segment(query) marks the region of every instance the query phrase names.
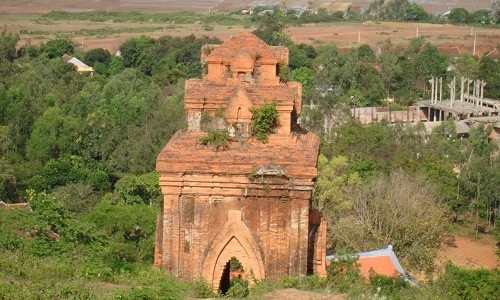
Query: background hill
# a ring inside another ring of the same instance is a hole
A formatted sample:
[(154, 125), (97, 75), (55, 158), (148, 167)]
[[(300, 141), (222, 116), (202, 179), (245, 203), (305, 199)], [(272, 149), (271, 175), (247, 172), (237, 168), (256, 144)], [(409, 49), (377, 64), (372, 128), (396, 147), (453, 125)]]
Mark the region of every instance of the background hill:
[[(148, 11), (147, 12), (190, 10), (191, 11), (232, 11), (240, 9), (247, 6), (268, 5), (276, 5), (285, 4), (288, 6), (297, 6), (306, 5), (311, 1), (305, 0), (181, 0), (75, 0), (5, 0), (0, 2), (0, 13), (14, 13), (19, 14), (46, 13), (53, 10), (59, 10), (77, 12), (95, 10)], [(472, 11), (476, 10), (489, 8), (491, 4), (491, 0), (412, 0), (420, 5), (429, 12), (436, 14), (443, 13), (457, 7), (462, 7)], [(323, 2), (325, 5), (337, 3), (340, 8), (350, 4), (359, 7), (360, 10), (366, 9), (373, 0), (345, 0), (341, 1), (335, 0), (321, 0), (312, 2)]]

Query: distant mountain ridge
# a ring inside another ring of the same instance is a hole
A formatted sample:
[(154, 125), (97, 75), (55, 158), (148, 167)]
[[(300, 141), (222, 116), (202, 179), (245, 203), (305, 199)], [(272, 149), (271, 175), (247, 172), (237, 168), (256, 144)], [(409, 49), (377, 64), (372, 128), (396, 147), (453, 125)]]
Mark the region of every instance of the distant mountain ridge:
[[(280, 0), (173, 0), (60, 0), (4, 0), (0, 2), (0, 13), (31, 13), (42, 14), (54, 10), (77, 12), (93, 10), (158, 12), (165, 11), (197, 11), (201, 12), (218, 11), (233, 11), (247, 7), (271, 5), (285, 5), (289, 7), (298, 6), (308, 6), (313, 2), (335, 3), (358, 6), (362, 10), (367, 9), (370, 4), (374, 0)], [(457, 7), (462, 7), (471, 11), (490, 8), (491, 4), (491, 0), (409, 0), (420, 5), (429, 12), (436, 14), (443, 13)]]

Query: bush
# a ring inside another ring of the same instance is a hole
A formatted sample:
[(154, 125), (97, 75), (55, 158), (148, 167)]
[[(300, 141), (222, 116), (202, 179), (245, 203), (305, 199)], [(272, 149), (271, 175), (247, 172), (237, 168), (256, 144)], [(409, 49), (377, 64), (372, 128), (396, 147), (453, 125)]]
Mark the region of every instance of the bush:
[(254, 108), (251, 109), (253, 116), (250, 126), (250, 130), (253, 135), (259, 140), (264, 143), (267, 143), (268, 139), (268, 134), (272, 133), (278, 124), (278, 115), (276, 107), (276, 103), (274, 101), (269, 104), (267, 103), (258, 109)]
[(117, 203), (125, 204), (145, 204), (152, 205), (161, 203), (161, 193), (159, 185), (159, 174), (155, 172), (151, 172), (139, 176), (133, 175), (127, 175), (116, 182), (114, 195)]
[(486, 270), (482, 269), (478, 270), (468, 270), (449, 264), (445, 268), (445, 273), (439, 277), (435, 283), (435, 287), (446, 295), (446, 298), (451, 299), (465, 299), (469, 300), (478, 299), (497, 299), (500, 294), (500, 270)]
[(359, 270), (357, 264), (356, 266), (357, 257), (341, 258), (335, 261), (332, 260), (330, 265), (327, 269), (327, 279), (329, 284), (333, 285), (336, 290), (340, 292), (349, 292), (354, 289), (363, 285), (364, 279)]
[(370, 277), (370, 281), (371, 285), (377, 288), (380, 288), (380, 292), (385, 295), (390, 295), (395, 293), (407, 287), (408, 287), (408, 283), (404, 279), (400, 277), (388, 277), (371, 272)]
[(249, 292), (248, 284), (248, 280), (244, 280), (239, 278), (232, 278), (230, 282), (230, 287), (225, 296), (227, 297), (236, 298), (242, 298), (248, 296)]
[(215, 151), (227, 149), (229, 145), (231, 138), (227, 129), (221, 129), (219, 130), (215, 130), (209, 131), (208, 135), (200, 139), (200, 143), (204, 145), (213, 147)]
[(106, 235), (109, 241), (108, 250), (110, 254), (108, 265), (113, 268), (113, 271), (127, 271), (132, 269), (134, 263), (141, 262), (149, 264), (152, 263), (154, 251), (154, 236), (156, 224), (157, 207), (146, 205), (142, 203), (136, 203), (132, 205), (121, 203), (113, 204), (114, 200), (112, 194), (108, 194), (103, 197), (102, 202), (97, 206), (92, 213), (85, 217), (85, 220), (94, 224)]
[(80, 183), (70, 184), (63, 186), (55, 188), (51, 195), (63, 203), (64, 207), (71, 212), (76, 213), (87, 213), (91, 211), (100, 200), (101, 194), (94, 191), (92, 187), (88, 185)]

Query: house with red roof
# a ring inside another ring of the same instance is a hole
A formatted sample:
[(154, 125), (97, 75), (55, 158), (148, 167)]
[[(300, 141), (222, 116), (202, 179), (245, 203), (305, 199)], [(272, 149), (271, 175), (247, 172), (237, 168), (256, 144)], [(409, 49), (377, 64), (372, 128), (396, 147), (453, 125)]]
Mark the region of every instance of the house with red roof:
[[(387, 248), (347, 255), (350, 258), (357, 258), (355, 263), (358, 267), (361, 274), (367, 279), (369, 279), (370, 275), (374, 273), (375, 274), (390, 277), (400, 277), (411, 284), (416, 285), (415, 281), (410, 276), (406, 274), (397, 257), (393, 250), (392, 244), (389, 244)], [(327, 257), (327, 262), (341, 258), (344, 258), (345, 256), (340, 257), (338, 256), (332, 255)]]

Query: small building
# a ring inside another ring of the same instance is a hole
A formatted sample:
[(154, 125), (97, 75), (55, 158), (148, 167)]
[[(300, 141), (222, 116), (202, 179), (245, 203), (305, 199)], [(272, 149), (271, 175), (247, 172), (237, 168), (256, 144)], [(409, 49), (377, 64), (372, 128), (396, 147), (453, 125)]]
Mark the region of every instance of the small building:
[[(27, 202), (21, 203), (6, 203), (2, 201), (0, 201), (0, 209), (7, 211), (16, 210), (16, 209), (29, 210), (31, 211), (31, 208)], [(46, 237), (51, 240), (55, 241), (59, 241), (60, 239), (60, 235), (55, 232), (51, 230), (50, 230), (46, 233)], [(28, 239), (39, 234), (41, 230), (37, 229), (33, 229), (25, 232), (25, 237)], [(23, 232), (27, 229), (18, 229)]]
[(26, 209), (30, 209), (29, 204), (27, 203), (9, 203), (9, 204), (2, 201), (0, 201), (0, 208), (5, 209), (21, 208)]
[(264, 10), (258, 13), (257, 15), (259, 16), (272, 15), (274, 12), (274, 10), (268, 9), (266, 10)]
[[(360, 273), (367, 279), (369, 279), (370, 275), (374, 273), (375, 274), (390, 277), (400, 277), (411, 284), (416, 286), (416, 283), (405, 272), (393, 250), (393, 246), (389, 244), (387, 248), (381, 249), (349, 255), (347, 257), (357, 257), (356, 264), (359, 268)], [(338, 257), (333, 255), (331, 256), (327, 256), (327, 261), (338, 259)]]
[(72, 64), (77, 67), (77, 72), (82, 73), (88, 72), (89, 73), (93, 74), (94, 71), (93, 68), (87, 65), (78, 59), (69, 55), (66, 54), (62, 56), (62, 58), (63, 62)]
[(247, 6), (243, 8), (241, 12), (243, 14), (253, 14), (253, 9), (255, 9), (251, 6)]

